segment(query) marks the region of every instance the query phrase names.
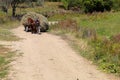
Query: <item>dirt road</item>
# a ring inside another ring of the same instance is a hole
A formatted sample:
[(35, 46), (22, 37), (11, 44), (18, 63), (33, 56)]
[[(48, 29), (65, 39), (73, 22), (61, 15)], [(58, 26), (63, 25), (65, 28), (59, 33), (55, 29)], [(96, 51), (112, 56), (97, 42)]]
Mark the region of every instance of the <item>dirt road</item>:
[(23, 29), (24, 28), (20, 26), (20, 27), (14, 30), (14, 33), (21, 38), (23, 38), (23, 40), (16, 42), (13, 43), (13, 48), (22, 52), (23, 52), (23, 56), (18, 58), (17, 60), (12, 63), (13, 67), (12, 68), (11, 73), (8, 80), (119, 80), (117, 79), (113, 79), (110, 77), (109, 77), (98, 70), (97, 70), (95, 66), (91, 65), (88, 61), (75, 53), (64, 40), (63, 41), (60, 37), (56, 36), (46, 33), (42, 33), (42, 35), (33, 34), (24, 32)]

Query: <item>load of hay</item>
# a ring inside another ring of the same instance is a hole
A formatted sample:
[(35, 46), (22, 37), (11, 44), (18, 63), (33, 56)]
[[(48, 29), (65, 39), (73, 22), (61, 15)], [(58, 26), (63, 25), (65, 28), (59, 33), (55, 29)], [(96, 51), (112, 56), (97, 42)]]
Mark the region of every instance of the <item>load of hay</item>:
[(28, 18), (32, 18), (34, 20), (39, 19), (41, 27), (41, 31), (47, 31), (49, 27), (48, 25), (48, 21), (47, 18), (40, 14), (34, 12), (30, 12), (26, 14), (22, 17), (21, 22), (23, 25), (28, 24)]

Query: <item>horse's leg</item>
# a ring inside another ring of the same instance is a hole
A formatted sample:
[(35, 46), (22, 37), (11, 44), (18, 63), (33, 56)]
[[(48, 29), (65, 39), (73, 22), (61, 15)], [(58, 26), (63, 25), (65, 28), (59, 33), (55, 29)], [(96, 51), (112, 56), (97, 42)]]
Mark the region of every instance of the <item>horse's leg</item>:
[(33, 27), (33, 33), (36, 33), (36, 28), (34, 24)]
[(31, 24), (31, 32), (33, 35), (34, 31), (33, 26)]

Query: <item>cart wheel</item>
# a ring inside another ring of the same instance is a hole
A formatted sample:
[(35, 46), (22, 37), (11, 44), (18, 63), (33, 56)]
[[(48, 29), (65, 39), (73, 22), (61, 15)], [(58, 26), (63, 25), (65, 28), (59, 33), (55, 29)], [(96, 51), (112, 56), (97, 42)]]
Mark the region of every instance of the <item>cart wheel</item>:
[(40, 27), (38, 27), (37, 32), (39, 34), (41, 34), (41, 30)]
[(25, 28), (26, 33), (27, 32), (29, 31), (28, 26), (25, 27)]

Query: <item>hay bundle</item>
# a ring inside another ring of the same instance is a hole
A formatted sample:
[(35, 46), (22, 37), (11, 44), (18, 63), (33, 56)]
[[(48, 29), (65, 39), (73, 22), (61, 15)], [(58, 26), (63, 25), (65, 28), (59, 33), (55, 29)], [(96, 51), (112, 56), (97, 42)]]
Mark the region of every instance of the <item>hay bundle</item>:
[(21, 22), (23, 25), (27, 25), (28, 23), (28, 18), (32, 18), (34, 20), (39, 19), (41, 27), (41, 31), (45, 31), (48, 30), (49, 26), (48, 27), (48, 22), (47, 17), (46, 19), (43, 15), (35, 13), (36, 12), (30, 12), (26, 14), (22, 17)]

